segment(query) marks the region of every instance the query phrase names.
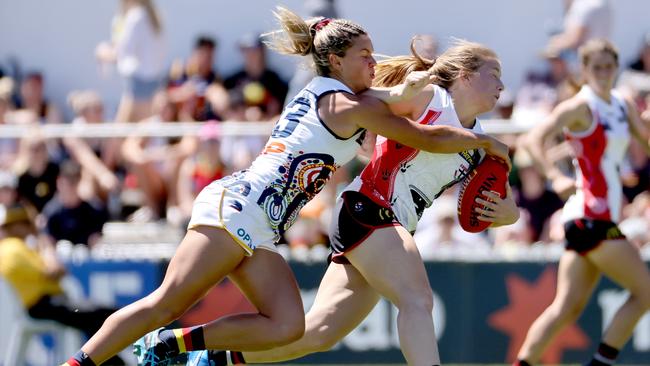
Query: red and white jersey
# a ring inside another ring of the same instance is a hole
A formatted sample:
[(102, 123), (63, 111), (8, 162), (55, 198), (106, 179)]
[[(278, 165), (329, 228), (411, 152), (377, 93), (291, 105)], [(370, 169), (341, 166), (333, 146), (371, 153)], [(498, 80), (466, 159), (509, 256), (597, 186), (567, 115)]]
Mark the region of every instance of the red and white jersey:
[(613, 90), (610, 104), (602, 99), (588, 86), (583, 86), (578, 95), (582, 97), (587, 101), (593, 117), (591, 125), (587, 131), (576, 133), (565, 130), (565, 135), (571, 146), (574, 154), (573, 164), (576, 172), (576, 193), (569, 198), (564, 207), (562, 219), (566, 222), (578, 218), (585, 218), (618, 222), (620, 218), (623, 194), (619, 169), (625, 157), (630, 140), (630, 136), (627, 109), (624, 99)]
[[(451, 154), (430, 153), (405, 146), (395, 141), (378, 136), (372, 160), (362, 172), (345, 190), (359, 191), (385, 207), (391, 207), (399, 222), (410, 232), (414, 232), (423, 211), (445, 190), (461, 180), (480, 161), (482, 152), (474, 150)], [(456, 113), (450, 94), (443, 88), (434, 85), (435, 94), (426, 109), (416, 122), (422, 124), (446, 125), (463, 128)], [(471, 131), (482, 132), (478, 119)]]

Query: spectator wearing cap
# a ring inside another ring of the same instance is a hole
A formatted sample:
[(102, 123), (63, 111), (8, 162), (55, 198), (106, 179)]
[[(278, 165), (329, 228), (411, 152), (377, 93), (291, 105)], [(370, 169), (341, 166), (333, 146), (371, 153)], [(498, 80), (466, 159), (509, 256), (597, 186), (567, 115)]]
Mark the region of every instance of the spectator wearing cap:
[(248, 107), (258, 108), (261, 112), (259, 116), (261, 120), (267, 120), (276, 116), (280, 111), (283, 105), (287, 92), (287, 83), (279, 77), (276, 72), (268, 68), (266, 61), (266, 50), (259, 33), (246, 33), (238, 40), (238, 45), (244, 61), (243, 68), (224, 80), (224, 86), (232, 93), (240, 94), (242, 102)]
[(100, 238), (103, 225), (108, 219), (108, 214), (105, 208), (96, 203), (92, 204), (82, 199), (78, 192), (81, 175), (81, 166), (70, 159), (61, 164), (61, 169), (56, 181), (56, 194), (44, 208), (42, 213), (45, 220), (45, 236), (52, 244), (64, 239), (74, 244), (94, 245)]
[[(36, 228), (28, 210), (22, 206), (12, 206), (7, 208), (0, 207), (0, 229), (4, 235), (0, 239), (0, 273), (13, 288), (29, 316), (36, 319), (48, 319), (81, 330), (87, 335), (91, 335), (99, 329), (104, 321), (115, 309), (103, 308), (90, 304), (80, 304), (72, 302), (64, 293), (59, 281), (67, 273), (64, 266), (57, 258), (53, 246), (49, 242), (36, 239)], [(125, 365), (118, 356), (108, 361), (107, 365)]]
[(168, 216), (168, 220), (173, 223), (181, 224), (189, 220), (195, 198), (202, 189), (213, 181), (221, 178), (226, 175), (231, 173), (232, 171), (221, 158), (221, 132), (220, 125), (215, 121), (209, 121), (203, 125), (199, 132), (199, 143), (196, 153), (189, 156), (182, 162), (178, 177), (177, 193), (178, 199), (178, 215), (174, 223), (174, 218)]
[(222, 81), (214, 67), (215, 52), (217, 48), (217, 43), (215, 39), (206, 35), (201, 35), (196, 40), (191, 54), (185, 63), (178, 60), (174, 62), (170, 70), (167, 86), (170, 99), (176, 104), (179, 110), (179, 118), (184, 121), (203, 121), (215, 119), (224, 120), (228, 105), (228, 94), (223, 86)]

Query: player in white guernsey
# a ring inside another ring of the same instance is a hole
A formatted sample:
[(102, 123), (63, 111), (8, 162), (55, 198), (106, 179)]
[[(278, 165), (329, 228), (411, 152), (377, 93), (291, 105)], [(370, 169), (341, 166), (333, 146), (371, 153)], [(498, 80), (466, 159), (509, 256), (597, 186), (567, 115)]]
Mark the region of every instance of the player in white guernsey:
[[(67, 364), (71, 366), (96, 365), (109, 358), (137, 339), (134, 349), (140, 365), (166, 365), (171, 357), (188, 350), (214, 348), (232, 348), (240, 350), (269, 349), (298, 339), (304, 333), (304, 316), (299, 290), (288, 265), (275, 250), (274, 245), (283, 231), (291, 225), (301, 207), (320, 191), (335, 170), (353, 158), (366, 128), (412, 146), (435, 152), (457, 152), (469, 148), (486, 148), (507, 159), (507, 147), (489, 136), (447, 126), (421, 126), (394, 115), (375, 95), (393, 103), (416, 93), (430, 81), (428, 73), (415, 74), (405, 85), (379, 90), (371, 90), (363, 97), (355, 95), (371, 87), (375, 64), (371, 39), (359, 25), (342, 19), (313, 19), (306, 21), (282, 7), (276, 14), (281, 23), (285, 38), (276, 39), (275, 48), (289, 54), (311, 55), (316, 65), (318, 76), (290, 102), (283, 112), (264, 150), (248, 169), (214, 182), (204, 189), (196, 199), (187, 233), (170, 263), (162, 284), (151, 294), (111, 315), (100, 329)], [(241, 314), (224, 317), (202, 326), (179, 329), (155, 329), (175, 320), (217, 283), (227, 276), (234, 281), (258, 310), (257, 314)]]
[[(617, 225), (620, 217), (623, 194), (619, 169), (624, 159), (631, 135), (650, 150), (650, 133), (642, 124), (634, 104), (612, 90), (618, 66), (618, 53), (612, 44), (604, 40), (591, 40), (580, 48), (581, 67), (586, 85), (573, 97), (558, 105), (547, 120), (531, 131), (526, 145), (536, 163), (551, 181), (553, 188), (560, 194), (573, 191), (562, 212), (565, 224), (566, 249), (559, 263), (556, 295), (554, 301), (533, 323), (521, 348), (515, 365), (528, 365), (538, 362), (545, 348), (562, 329), (576, 319), (588, 301), (602, 273), (630, 292), (629, 298), (617, 311), (608, 327), (604, 332), (601, 344), (588, 365), (611, 365), (615, 360), (619, 351), (630, 337), (637, 321), (650, 307), (650, 274), (638, 251), (623, 235)], [(575, 179), (564, 176), (547, 156), (545, 147), (550, 137), (563, 132), (574, 153)]]
[[(479, 162), (482, 152), (473, 149), (453, 154), (439, 154), (420, 151), (384, 137), (379, 137), (369, 166), (344, 191), (338, 201), (330, 234), (333, 258), (321, 283), (315, 300), (306, 317), (306, 333), (301, 339), (288, 345), (267, 351), (243, 353), (243, 359), (251, 363), (276, 362), (297, 358), (310, 353), (328, 350), (359, 324), (383, 295), (399, 309), (398, 322), (401, 349), (409, 365), (440, 365), (432, 315), (433, 297), (424, 266), (411, 235), (422, 211), (443, 191), (460, 180)], [(481, 131), (477, 116), (493, 108), (502, 90), (500, 62), (492, 50), (475, 43), (460, 41), (433, 62), (420, 58), (412, 47), (413, 55), (386, 60), (378, 65), (375, 85), (388, 86), (397, 84), (405, 78), (407, 73), (416, 70), (430, 70), (435, 85), (429, 85), (417, 96), (404, 102), (391, 104), (391, 110), (422, 125), (447, 125), (471, 131)], [(491, 210), (481, 210), (481, 218), (500, 225), (513, 223), (518, 217), (518, 210), (511, 196), (504, 199), (488, 193), (493, 202), (484, 202)], [(198, 365), (209, 365), (208, 359), (217, 363), (225, 358), (223, 351), (191, 354), (190, 359)]]

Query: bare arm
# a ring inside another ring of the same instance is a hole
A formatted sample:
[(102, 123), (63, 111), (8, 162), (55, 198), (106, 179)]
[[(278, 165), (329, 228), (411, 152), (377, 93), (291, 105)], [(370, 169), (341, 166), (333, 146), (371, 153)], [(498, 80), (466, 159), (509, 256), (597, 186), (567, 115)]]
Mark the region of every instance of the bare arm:
[(546, 147), (551, 137), (555, 136), (562, 132), (564, 128), (568, 128), (574, 131), (585, 130), (589, 125), (591, 115), (585, 102), (576, 98), (572, 98), (557, 106), (552, 112), (549, 117), (530, 131), (524, 138), (525, 143), (521, 146), (527, 149), (535, 165), (541, 173), (551, 180), (563, 175), (560, 170), (556, 167), (553, 160), (547, 157), (548, 150)]
[(587, 32), (587, 27), (583, 25), (574, 25), (566, 30), (566, 31), (551, 38), (547, 46), (547, 52), (552, 53), (557, 53), (563, 50), (570, 49), (576, 49), (583, 41), (586, 36)]
[(469, 130), (447, 126), (423, 125), (413, 123), (404, 118), (396, 116), (390, 111), (386, 104), (375, 98), (367, 96), (352, 96), (339, 93), (334, 95), (325, 97), (319, 109), (321, 116), (328, 126), (342, 136), (350, 136), (360, 127), (364, 128), (387, 138), (417, 149), (437, 153), (454, 153), (472, 149), (483, 148), (487, 152), (500, 158), (509, 163), (508, 149), (506, 145), (487, 135), (475, 133)]
[(551, 181), (552, 189), (561, 197), (565, 199), (575, 191), (575, 180), (563, 174), (555, 164), (555, 159), (551, 158), (548, 147), (551, 137), (555, 136), (561, 132), (564, 128), (577, 132), (586, 130), (590, 126), (591, 120), (591, 113), (585, 101), (574, 97), (558, 105), (547, 119), (528, 133), (523, 139), (522, 147), (528, 150), (530, 156), (536, 168)]
[(642, 120), (640, 115), (636, 107), (634, 102), (626, 98), (625, 102), (626, 102), (628, 110), (628, 116), (631, 134), (640, 144), (645, 150), (646, 154), (650, 155), (650, 131), (648, 125)]
[(109, 168), (105, 165), (103, 161), (98, 158), (85, 141), (79, 138), (73, 137), (65, 137), (63, 140), (64, 145), (76, 161), (94, 177), (104, 190), (110, 191), (117, 187), (118, 183), (119, 183), (117, 178)]

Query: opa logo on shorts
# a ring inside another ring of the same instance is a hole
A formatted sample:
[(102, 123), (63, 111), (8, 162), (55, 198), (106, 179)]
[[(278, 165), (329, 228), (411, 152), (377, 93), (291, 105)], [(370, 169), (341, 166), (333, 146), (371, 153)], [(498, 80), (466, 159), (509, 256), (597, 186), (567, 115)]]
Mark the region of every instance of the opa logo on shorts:
[(250, 244), (251, 240), (251, 238), (249, 234), (242, 228), (238, 228), (236, 232), (237, 234), (241, 239), (249, 244)]

